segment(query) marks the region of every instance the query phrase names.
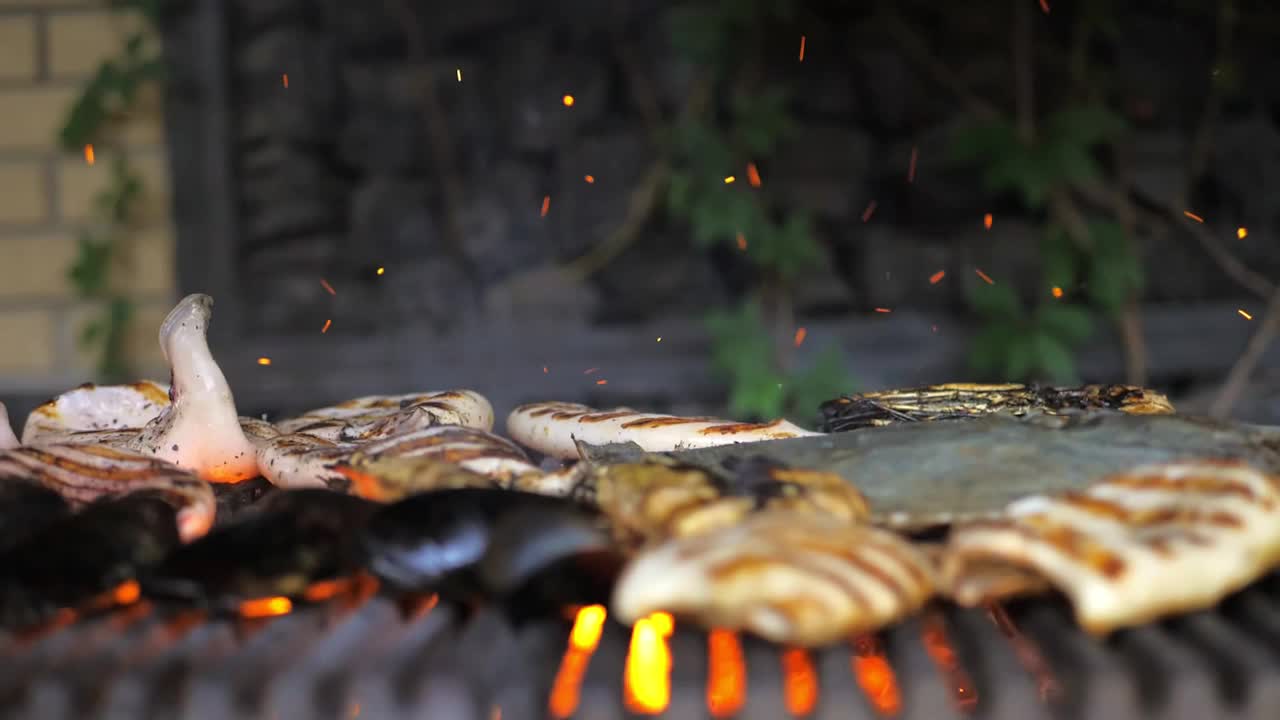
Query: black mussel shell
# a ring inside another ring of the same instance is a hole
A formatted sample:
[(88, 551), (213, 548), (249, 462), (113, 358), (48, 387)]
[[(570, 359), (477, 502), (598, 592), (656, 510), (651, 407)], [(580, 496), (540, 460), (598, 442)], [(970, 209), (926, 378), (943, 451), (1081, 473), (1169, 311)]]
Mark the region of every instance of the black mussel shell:
[(486, 590), (500, 601), (517, 621), (541, 616), (569, 605), (607, 604), (614, 584), (626, 560), (600, 515), (562, 504), (558, 507), (540, 507), (503, 514), (496, 522), (490, 536), (490, 545), (479, 565), (478, 574)]
[(388, 587), (402, 591), (439, 592), (452, 597), (467, 598), (484, 591), (474, 570), (489, 547), (491, 534), (500, 517), (510, 513), (532, 512), (541, 508), (560, 508), (574, 503), (565, 499), (509, 490), (478, 488), (460, 488), (421, 493), (389, 505), (378, 511), (366, 526), (362, 538), (366, 567)]
[(296, 597), (315, 582), (349, 576), (359, 569), (355, 535), (377, 506), (360, 498), (319, 488), (274, 492), (228, 524), (175, 551), (141, 579), (143, 593), (151, 598), (181, 600), (217, 610), (234, 610), (244, 600), (275, 596)]
[(0, 554), (0, 617), (6, 625), (19, 625), (37, 622), (48, 617), (61, 608), (75, 608), (135, 577), (162, 561), (179, 543), (175, 509), (164, 500), (149, 493), (141, 492), (93, 502), (79, 512), (48, 524), (17, 545)]
[(17, 479), (0, 480), (0, 553), (11, 548), (45, 526), (71, 514), (70, 504), (60, 495), (38, 483)]

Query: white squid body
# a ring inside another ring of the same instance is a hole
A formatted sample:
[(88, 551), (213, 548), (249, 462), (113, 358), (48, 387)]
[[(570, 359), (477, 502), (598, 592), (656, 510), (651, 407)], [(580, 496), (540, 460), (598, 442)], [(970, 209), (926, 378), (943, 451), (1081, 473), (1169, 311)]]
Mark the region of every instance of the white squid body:
[(20, 443), (14, 433), (10, 424), (7, 408), (3, 403), (0, 403), (0, 450), (12, 449), (18, 447)]
[(576, 403), (542, 402), (518, 406), (507, 416), (507, 434), (522, 445), (548, 456), (565, 460), (578, 458), (577, 440), (593, 445), (634, 442), (647, 452), (666, 452), (739, 443), (822, 435), (781, 419), (765, 423), (747, 423), (708, 417), (687, 417), (640, 412), (627, 408), (600, 410)]
[(58, 443), (105, 445), (160, 458), (191, 471), (210, 482), (239, 482), (259, 475), (255, 450), (243, 431), (231, 391), (207, 344), (207, 331), (214, 301), (207, 295), (193, 293), (178, 303), (161, 325), (158, 339), (171, 371), (171, 386), (151, 381), (115, 386), (82, 386), (57, 397), (30, 413), (23, 434), (24, 445), (43, 445)]

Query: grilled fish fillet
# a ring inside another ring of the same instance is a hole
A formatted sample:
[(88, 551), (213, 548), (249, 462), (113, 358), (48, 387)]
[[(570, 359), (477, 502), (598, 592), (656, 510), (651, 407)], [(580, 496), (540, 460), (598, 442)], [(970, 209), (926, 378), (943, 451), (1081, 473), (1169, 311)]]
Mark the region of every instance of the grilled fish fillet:
[(900, 423), (972, 418), (998, 413), (1019, 416), (1032, 412), (1055, 414), (1077, 411), (1109, 410), (1138, 415), (1175, 413), (1174, 407), (1164, 395), (1153, 390), (1130, 385), (1087, 385), (1079, 387), (1058, 388), (1010, 383), (997, 384), (948, 383), (936, 385), (862, 393), (844, 396), (823, 403), (820, 409), (824, 417), (824, 431), (838, 432)]
[(0, 450), (5, 450), (17, 447), (20, 444), (10, 424), (7, 408), (4, 403), (0, 403)]
[(507, 434), (518, 443), (550, 457), (572, 459), (578, 456), (575, 439), (594, 445), (634, 442), (648, 452), (660, 452), (759, 441), (819, 435), (781, 419), (766, 423), (746, 423), (707, 417), (687, 417), (638, 412), (628, 408), (598, 410), (581, 404), (558, 402), (542, 402), (517, 406), (507, 418)]
[(614, 590), (611, 603), (613, 616), (629, 624), (653, 612), (664, 611), (691, 618), (703, 626), (750, 631), (776, 643), (813, 647), (847, 639), (852, 634), (875, 631), (919, 609), (934, 592), (934, 572), (928, 559), (902, 537), (869, 525), (849, 523), (834, 518), (781, 511), (768, 511), (753, 515), (740, 524), (651, 546), (638, 554), (624, 570)]
[(449, 390), (445, 391), (394, 395), (378, 395), (361, 397), (332, 406), (309, 411), (300, 416), (279, 422), (277, 426), (283, 434), (302, 433), (337, 442), (360, 442), (394, 436), (422, 428), (440, 425), (454, 425), (489, 430), (493, 428), (494, 416), (491, 404), (484, 396), (469, 390)]
[(24, 430), (24, 444), (67, 443), (105, 445), (160, 458), (197, 473), (201, 477), (212, 482), (237, 482), (258, 476), (255, 449), (243, 431), (233, 395), (208, 346), (207, 333), (214, 301), (208, 295), (192, 294), (180, 301), (161, 324), (159, 342), (172, 373), (169, 387), (148, 381), (125, 386), (83, 386), (62, 395), (32, 412)]
[[(1144, 623), (1172, 614), (1211, 607), (1228, 594), (1253, 581), (1280, 563), (1280, 477), (1268, 475), (1238, 461), (1203, 460), (1144, 466), (1103, 479), (1083, 491), (1049, 496), (1032, 496), (1010, 503), (1002, 519), (968, 522), (954, 528), (942, 564), (944, 587), (960, 604), (973, 605), (998, 598), (1004, 593), (1027, 590), (1027, 570), (1045, 579), (1071, 599), (1078, 623), (1091, 633), (1104, 634), (1118, 628)], [(992, 582), (996, 572), (1015, 582)]]
[(156, 494), (177, 509), (178, 533), (185, 543), (204, 535), (213, 524), (216, 508), (215, 496), (210, 485), (190, 472), (163, 460), (99, 445), (55, 445), (25, 446), (0, 452), (0, 482), (18, 479), (38, 482), (61, 495), (75, 507), (81, 507), (100, 498), (142, 491)]

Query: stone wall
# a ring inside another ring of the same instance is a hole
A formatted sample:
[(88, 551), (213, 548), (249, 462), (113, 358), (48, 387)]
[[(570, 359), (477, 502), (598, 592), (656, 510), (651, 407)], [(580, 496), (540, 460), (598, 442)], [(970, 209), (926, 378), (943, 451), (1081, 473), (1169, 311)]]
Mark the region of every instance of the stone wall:
[[(78, 224), (86, 217), (111, 168), (104, 161), (89, 165), (83, 154), (65, 154), (56, 146), (56, 135), (78, 91), (104, 58), (116, 54), (133, 19), (107, 13), (101, 0), (0, 0), (0, 397), (6, 392), (50, 392), (91, 378), (95, 359), (78, 347), (77, 339), (88, 308), (76, 300), (66, 275), (76, 253)], [(139, 112), (121, 127), (120, 136), (146, 186), (132, 255), (133, 269), (126, 281), (138, 304), (128, 349), (131, 360), (145, 372), (159, 372), (162, 363), (154, 334), (174, 294), (174, 232), (169, 220), (168, 174), (157, 91), (140, 102)]]

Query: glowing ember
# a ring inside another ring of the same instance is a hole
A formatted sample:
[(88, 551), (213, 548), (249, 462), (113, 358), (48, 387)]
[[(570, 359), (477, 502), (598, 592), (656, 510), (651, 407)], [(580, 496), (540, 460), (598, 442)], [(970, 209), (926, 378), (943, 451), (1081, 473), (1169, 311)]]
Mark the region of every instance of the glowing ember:
[(660, 336), (658, 336), (655, 341), (660, 343), (662, 341), (662, 337)]
[(659, 714), (665, 710), (670, 700), (670, 677), (671, 659), (669, 650), (662, 630), (669, 628), (658, 614), (637, 621), (633, 628), (629, 650), (624, 669), (624, 699), (627, 709), (638, 714)]
[(1189, 218), (1199, 223), (1203, 223), (1204, 221), (1202, 217), (1190, 211), (1184, 211), (1184, 215)]
[(1247, 237), (1248, 231), (1246, 227), (1241, 226), (1237, 228), (1237, 235), (1238, 239), (1244, 239)]
[(1238, 309), (1238, 313), (1243, 317), (1248, 320), (1252, 320), (1253, 319), (1252, 315), (1247, 312), (1243, 309)]
[(592, 184), (595, 182), (595, 177), (589, 174), (584, 176), (585, 183)]
[(326, 320), (321, 330), (322, 334), (326, 333), (331, 326), (331, 319), (326, 319)]
[(724, 183), (727, 184), (732, 184), (736, 180), (735, 176), (729, 175), (731, 176), (726, 176), (724, 179)]
[(283, 87), (287, 89), (289, 85), (288, 73), (282, 73), (282, 83)]
[(876, 636), (868, 635), (855, 639), (855, 651), (851, 664), (854, 675), (858, 683), (879, 714), (890, 717), (895, 716), (901, 711), (902, 701), (895, 675)]
[(931, 285), (937, 284), (939, 282), (945, 277), (946, 273), (944, 270), (940, 270), (931, 275), (929, 281)]
[(797, 348), (803, 343), (807, 335), (807, 331), (805, 327), (800, 327), (795, 331), (794, 340), (794, 344)]
[(995, 285), (994, 281), (985, 273), (980, 269), (975, 269), (975, 273), (985, 282), (990, 285)]
[(571, 107), (574, 105), (575, 101), (574, 97), (569, 94), (565, 94), (562, 99), (563, 104), (567, 107)]
[(738, 232), (736, 236), (736, 240), (737, 246), (739, 250), (745, 251), (747, 247), (747, 241), (743, 233)]
[(818, 691), (817, 673), (806, 651), (799, 649), (790, 649), (783, 654), (782, 659), (784, 678), (784, 700), (789, 713), (795, 718), (810, 715), (816, 706)]
[(276, 596), (243, 601), (239, 607), (239, 614), (246, 619), (272, 617), (287, 614), (292, 610), (292, 603), (289, 598)]
[(991, 213), (985, 213), (983, 220), (984, 228), (989, 230), (992, 226), (993, 222), (993, 217)]
[(1063, 295), (1063, 291), (1061, 287), (1055, 286), (1052, 289), (1052, 293), (1053, 297), (1057, 298), (1061, 298)]
[(890, 313), (893, 311), (888, 308), (876, 307), (878, 308), (874, 308), (875, 312), (880, 313)]
[(578, 610), (570, 635), (570, 639), (554, 682), (548, 705), (551, 715), (558, 719), (568, 718), (576, 711), (579, 701), (579, 695), (582, 679), (591, 656), (598, 644), (607, 614), (605, 608), (599, 605), (591, 605)]
[(870, 219), (876, 208), (877, 204), (875, 200), (871, 200), (862, 213), (861, 218), (862, 222), (866, 222)]
[(922, 637), (927, 653), (946, 677), (952, 689), (954, 701), (963, 712), (970, 713), (977, 708), (978, 696), (971, 679), (965, 670), (961, 667), (945, 631), (944, 621), (935, 613), (930, 613), (924, 617)]
[(384, 274), (385, 270), (385, 268), (380, 266), (376, 270), (376, 274), (380, 276)]
[(606, 380), (608, 379), (599, 379), (601, 380), (597, 380), (595, 384), (600, 385), (606, 385), (608, 381)]
[(543, 365), (542, 370), (544, 374), (548, 374), (549, 372), (549, 370), (547, 366), (544, 366)]
[(458, 82), (462, 82), (462, 72), (460, 68), (456, 68), (456, 77)]
[(321, 277), (320, 283), (325, 290), (331, 295), (336, 295), (336, 292), (329, 282), (325, 279)]
[(803, 62), (804, 58), (805, 50), (806, 39), (803, 34), (800, 41), (799, 58), (799, 62)]
[(122, 583), (112, 590), (112, 601), (119, 605), (130, 605), (138, 601), (141, 595), (139, 584), (133, 580), (129, 580)]
[(915, 178), (918, 155), (918, 147), (913, 146), (910, 157), (909, 166), (908, 177), (907, 179), (908, 183), (913, 183)]
[(550, 204), (550, 199), (549, 195), (545, 195), (543, 199), (541, 207), (540, 214), (543, 218), (546, 216), (549, 210)]
[(752, 187), (761, 187), (762, 181), (757, 167), (753, 162), (749, 162), (747, 166), (747, 175), (749, 183)]
[(262, 366), (268, 366), (272, 364), (271, 358), (265, 356), (257, 358), (257, 363)]
[(91, 166), (95, 164), (95, 156), (94, 149), (92, 144), (86, 144), (84, 148), (84, 155), (86, 163)]
[(706, 695), (707, 708), (713, 717), (729, 717), (735, 715), (745, 703), (746, 689), (746, 668), (741, 644), (736, 633), (726, 630), (712, 630), (708, 637), (708, 654), (709, 674)]
[(674, 619), (671, 614), (664, 612), (656, 612), (651, 614), (648, 618), (655, 629), (664, 639), (670, 637), (674, 630)]
[(353, 587), (354, 581), (348, 578), (318, 581), (308, 586), (303, 593), (304, 598), (310, 602), (321, 602), (331, 599)]

